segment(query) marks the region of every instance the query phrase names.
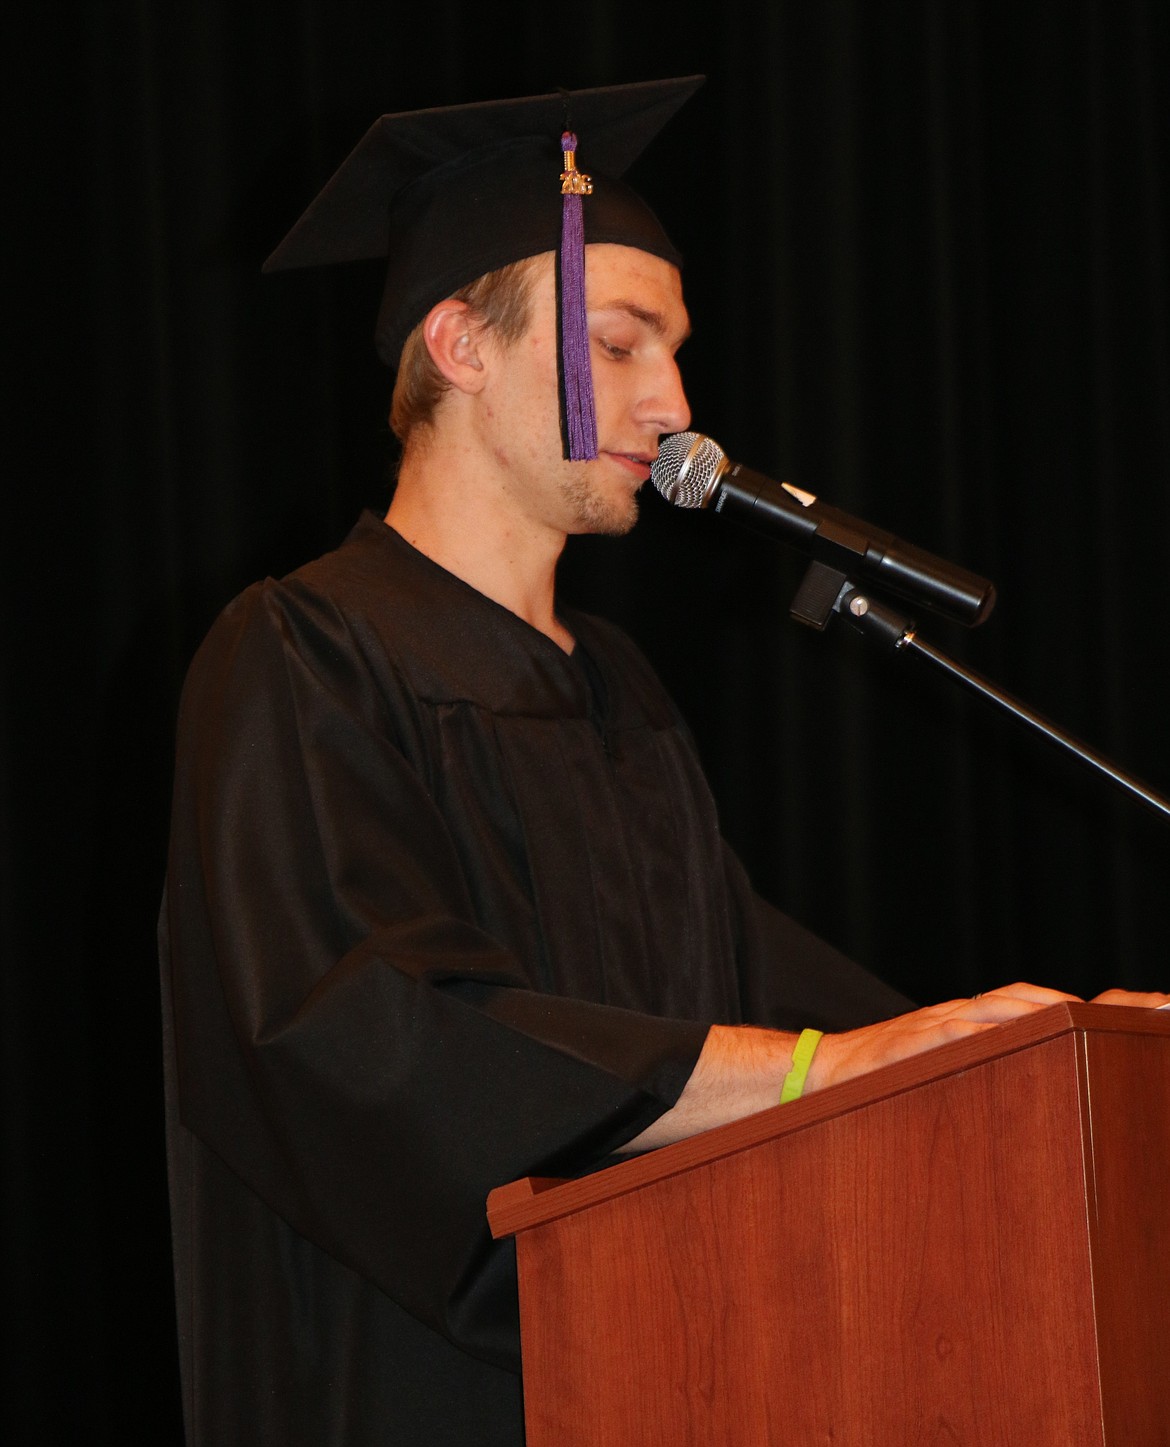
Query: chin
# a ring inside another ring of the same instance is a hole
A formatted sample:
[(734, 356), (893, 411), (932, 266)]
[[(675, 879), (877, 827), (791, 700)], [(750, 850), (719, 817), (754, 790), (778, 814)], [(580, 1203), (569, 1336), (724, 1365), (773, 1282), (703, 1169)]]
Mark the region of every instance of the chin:
[(588, 478), (577, 477), (565, 486), (565, 496), (571, 507), (573, 525), (568, 529), (571, 533), (618, 537), (623, 536), (631, 531), (638, 520), (639, 506), (637, 494), (628, 492), (607, 495), (592, 485)]

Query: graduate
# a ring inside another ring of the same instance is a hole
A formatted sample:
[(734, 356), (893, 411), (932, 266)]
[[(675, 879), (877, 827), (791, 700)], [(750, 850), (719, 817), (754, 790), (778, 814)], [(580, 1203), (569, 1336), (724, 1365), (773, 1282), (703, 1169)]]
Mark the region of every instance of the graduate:
[(676, 355), (689, 330), (678, 254), (656, 216), (620, 177), (698, 85), (691, 79), (381, 117), (269, 261), (270, 270), (384, 256), (388, 268), (375, 345), (397, 375), (391, 418), (404, 454), (387, 516), (365, 515), (338, 548), (281, 580), (258, 583), (225, 609), (193, 662), (181, 704), (169, 870), (161, 924), (168, 1077), (168, 1139), (185, 1420), (189, 1447), (523, 1443), (514, 1249), (489, 1238), (484, 1203), (492, 1187), (525, 1175), (572, 1175), (691, 1134), (1071, 996), (1025, 985), (919, 1010), (758, 898), (725, 844), (687, 729), (644, 658), (617, 628), (559, 604), (555, 569), (568, 534), (628, 531), (660, 439), (690, 419)]

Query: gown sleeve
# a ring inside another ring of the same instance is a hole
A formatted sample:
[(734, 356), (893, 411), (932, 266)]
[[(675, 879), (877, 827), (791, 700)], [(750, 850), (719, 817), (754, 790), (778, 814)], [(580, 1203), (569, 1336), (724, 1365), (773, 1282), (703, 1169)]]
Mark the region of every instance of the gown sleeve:
[(181, 709), (164, 937), (169, 939), (179, 1114), (183, 1124), (293, 1229), (465, 1350), (515, 1370), (514, 1281), (504, 1246), (489, 1241), (484, 1202), (491, 1187), (526, 1174), (564, 1174), (603, 1159), (672, 1106), (695, 1064), (707, 1026), (542, 993), (525, 962), (481, 929), (449, 833), (407, 748), (412, 719), (384, 695), (337, 621), (292, 614), (272, 584), (245, 593), (218, 623), (192, 666)]

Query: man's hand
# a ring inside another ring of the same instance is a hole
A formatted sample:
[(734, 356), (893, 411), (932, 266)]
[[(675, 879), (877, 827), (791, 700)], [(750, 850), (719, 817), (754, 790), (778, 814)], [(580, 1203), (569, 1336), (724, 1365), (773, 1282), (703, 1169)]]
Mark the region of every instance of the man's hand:
[(1151, 1008), (1164, 1008), (1170, 1005), (1170, 995), (1157, 992), (1136, 992), (1119, 989), (1109, 989), (1094, 997), (1089, 1003)]
[(887, 1065), (1062, 1002), (1081, 1002), (1077, 995), (1024, 983), (1016, 983), (974, 996), (945, 1002), (852, 1031), (823, 1037), (809, 1071), (805, 1090), (824, 1088)]
[[(852, 1031), (825, 1035), (817, 1048), (806, 1080), (805, 1093), (833, 1085), (1062, 1002), (1082, 1003), (1079, 996), (1025, 983), (1016, 983), (965, 999), (951, 1000)], [(676, 1105), (627, 1146), (628, 1152), (650, 1150), (778, 1104), (783, 1078), (791, 1067), (796, 1035), (748, 1026), (712, 1026), (694, 1070)], [(1170, 994), (1112, 989), (1097, 996), (1091, 1003), (1156, 1008), (1170, 1003)]]

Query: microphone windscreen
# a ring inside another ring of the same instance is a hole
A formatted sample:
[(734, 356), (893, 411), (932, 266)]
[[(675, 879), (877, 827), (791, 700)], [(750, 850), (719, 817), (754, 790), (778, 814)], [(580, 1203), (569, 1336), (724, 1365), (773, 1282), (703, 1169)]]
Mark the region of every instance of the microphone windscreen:
[(682, 432), (663, 437), (660, 442), (658, 455), (651, 469), (651, 478), (660, 494), (674, 505), (686, 508), (703, 507), (708, 500), (712, 485), (724, 469), (727, 461), (725, 453), (711, 438), (694, 432)]

